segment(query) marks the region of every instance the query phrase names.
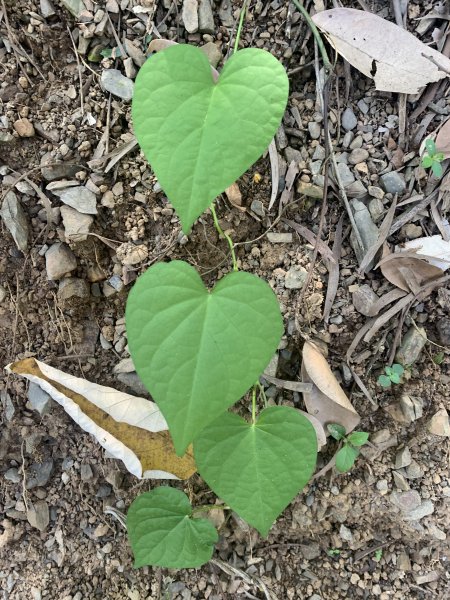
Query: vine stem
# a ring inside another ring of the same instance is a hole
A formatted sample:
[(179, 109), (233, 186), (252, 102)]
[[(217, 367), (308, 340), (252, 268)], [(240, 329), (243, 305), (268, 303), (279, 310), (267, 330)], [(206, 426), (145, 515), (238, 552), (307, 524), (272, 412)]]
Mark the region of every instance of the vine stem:
[(243, 22), (247, 11), (248, 5), (248, 0), (244, 0), (244, 2), (241, 11), (239, 21), (238, 28), (234, 45), (233, 52), (233, 54), (237, 52), (240, 39), (243, 25)]
[(256, 384), (253, 386), (252, 393), (252, 424), (254, 425), (256, 421), (256, 389), (257, 385)]
[(238, 271), (237, 261), (236, 258), (233, 241), (222, 229), (218, 221), (217, 216), (213, 202), (210, 207), (211, 212), (213, 217), (214, 224), (220, 236), (226, 239), (229, 245), (231, 253), (233, 265), (233, 270)]
[(301, 13), (305, 19), (313, 34), (317, 42), (322, 58), (327, 76), (329, 76), (333, 68), (331, 63), (320, 33), (317, 28), (311, 17), (303, 5), (299, 0), (292, 0), (294, 4)]

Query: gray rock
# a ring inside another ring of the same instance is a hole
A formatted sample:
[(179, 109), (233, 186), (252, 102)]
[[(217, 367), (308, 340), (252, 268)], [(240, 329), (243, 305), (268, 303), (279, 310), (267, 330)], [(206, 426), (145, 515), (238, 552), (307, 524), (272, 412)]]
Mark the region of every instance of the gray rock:
[(395, 464), (395, 468), (398, 469), (405, 467), (406, 467), (411, 464), (412, 459), (410, 451), (408, 447), (407, 446), (402, 449), (396, 454)]
[(384, 207), (383, 203), (380, 199), (376, 198), (372, 198), (369, 202), (368, 208), (372, 218), (375, 223), (379, 221), (383, 215), (384, 213)]
[(129, 57), (131, 57), (136, 65), (140, 67), (146, 62), (146, 57), (142, 50), (131, 41), (125, 38), (124, 42), (125, 50)]
[(84, 214), (97, 214), (96, 197), (94, 193), (85, 186), (78, 186), (76, 187), (71, 187), (61, 190), (54, 190), (53, 193), (60, 198), (61, 202), (71, 207)]
[(272, 243), (292, 243), (293, 241), (293, 237), (292, 233), (286, 233), (268, 232), (266, 236), (268, 240)]
[(1, 284), (0, 286), (0, 304), (4, 301), (7, 296), (7, 291)]
[(337, 167), (343, 186), (346, 187), (355, 181), (355, 178), (352, 172), (346, 163), (340, 162), (337, 165)]
[(445, 346), (450, 346), (450, 318), (445, 317), (440, 319), (440, 320), (436, 322), (436, 327), (441, 344)]
[(276, 377), (278, 367), (279, 357), (278, 352), (276, 352), (273, 356), (269, 363), (264, 372), (267, 375), (272, 377)]
[(303, 544), (300, 546), (300, 550), (303, 557), (307, 560), (313, 560), (319, 557), (321, 553), (320, 547), (318, 543), (312, 541), (307, 544)]
[(122, 383), (131, 389), (135, 393), (140, 396), (148, 397), (148, 391), (140, 379), (136, 372), (130, 373), (121, 373), (117, 374), (116, 378)]
[(409, 557), (406, 553), (405, 551), (401, 551), (397, 558), (397, 568), (402, 571), (406, 572), (411, 570), (411, 563)]
[(346, 108), (342, 116), (341, 123), (343, 128), (347, 131), (353, 130), (357, 125), (357, 119), (354, 113), (350, 108)]
[(317, 146), (316, 147), (314, 153), (312, 157), (312, 160), (316, 161), (317, 160), (324, 160), (325, 158), (325, 150), (323, 146), (319, 145)]
[(42, 416), (43, 416), (49, 413), (54, 403), (49, 394), (43, 390), (40, 386), (32, 382), (30, 382), (28, 390), (28, 399), (33, 409), (37, 411)]
[(232, 12), (232, 4), (231, 0), (222, 0), (220, 4), (218, 12), (219, 18), (221, 22), (224, 27), (233, 27), (234, 23), (234, 20)]
[(188, 33), (197, 33), (199, 25), (198, 10), (198, 0), (183, 0), (182, 15), (182, 20), (185, 28)]
[(357, 104), (357, 105), (361, 112), (365, 115), (368, 113), (369, 109), (369, 107), (366, 102), (362, 99), (360, 99)]
[(320, 124), (314, 121), (312, 121), (308, 123), (308, 128), (310, 136), (313, 139), (319, 139), (321, 132), (321, 128)]
[(402, 394), (400, 401), (400, 406), (405, 417), (410, 423), (422, 417), (423, 413), (423, 400), (420, 398), (410, 396), (406, 394)]
[(125, 76), (130, 79), (134, 79), (136, 77), (137, 71), (132, 58), (128, 56), (123, 62), (125, 72)]
[(12, 142), (13, 140), (14, 142), (14, 137), (11, 133), (4, 131), (0, 131), (0, 144), (7, 144)]
[(284, 284), (286, 289), (301, 289), (305, 283), (308, 275), (308, 272), (302, 267), (291, 267), (286, 274)]
[(41, 531), (45, 531), (49, 523), (49, 508), (47, 502), (43, 500), (40, 500), (30, 505), (27, 511), (27, 519), (30, 525), (35, 528)]
[(356, 289), (352, 294), (352, 302), (354, 306), (357, 311), (365, 316), (373, 316), (372, 308), (379, 298), (370, 286), (366, 284), (363, 284)]
[(434, 510), (434, 503), (430, 500), (424, 500), (422, 504), (418, 507), (408, 512), (404, 515), (403, 519), (409, 521), (416, 521), (421, 519), (426, 516), (433, 514)]
[(71, 249), (66, 244), (57, 242), (50, 247), (45, 254), (47, 277), (50, 280), (58, 280), (60, 279), (77, 268), (77, 261), (75, 256)]
[(369, 195), (377, 199), (382, 200), (384, 197), (384, 192), (380, 187), (374, 186), (368, 186), (368, 191)]
[(40, 10), (41, 14), (44, 18), (48, 18), (55, 15), (56, 13), (52, 4), (49, 0), (40, 0)]
[(347, 196), (350, 198), (362, 198), (366, 197), (367, 193), (366, 188), (361, 180), (357, 180), (347, 186), (346, 189)]
[[(363, 245), (363, 249), (361, 249), (353, 232), (353, 230), (350, 236), (350, 242), (360, 263), (367, 252), (376, 242), (378, 238), (378, 228), (373, 222), (367, 207), (360, 201), (356, 199), (352, 199), (350, 203), (352, 207), (355, 221), (357, 227), (361, 237)], [(369, 265), (369, 269), (373, 266), (374, 262), (374, 261)]]
[(60, 211), (64, 226), (66, 239), (74, 242), (78, 242), (86, 240), (91, 227), (94, 221), (94, 218), (88, 214), (84, 214), (68, 205), (62, 206)]
[(15, 412), (14, 404), (13, 404), (10, 396), (6, 389), (0, 390), (0, 395), (4, 413), (4, 415), (7, 421), (11, 421), (14, 416)]
[(21, 252), (26, 253), (28, 248), (28, 225), (26, 217), (21, 205), (16, 195), (13, 191), (9, 191), (4, 197), (0, 213), (3, 220), (4, 224), (11, 234), (17, 247)]
[(198, 0), (198, 28), (201, 33), (214, 35), (215, 29), (213, 13), (211, 5), (211, 0)]
[(208, 42), (203, 46), (199, 49), (206, 55), (211, 66), (215, 68), (219, 63), (222, 59), (222, 54), (220, 50), (216, 44), (212, 42)]
[(347, 149), (350, 145), (352, 142), (354, 135), (352, 131), (347, 131), (346, 134), (345, 134), (342, 142), (343, 148)]
[(40, 463), (34, 463), (29, 467), (27, 467), (27, 472), (26, 489), (29, 490), (33, 489), (37, 487), (44, 487), (49, 480), (53, 470), (54, 464), (53, 459), (48, 459)]
[(310, 164), (310, 170), (312, 175), (315, 176), (319, 175), (321, 171), (322, 167), (323, 161), (319, 160), (315, 161), (312, 161)]
[(406, 491), (410, 489), (409, 485), (406, 479), (400, 472), (394, 471), (393, 472), (392, 471), (393, 475), (394, 482), (396, 486), (399, 490)]
[(9, 481), (13, 483), (17, 483), (21, 481), (21, 477), (19, 473), (17, 468), (9, 468), (4, 474), (4, 478)]
[(49, 152), (42, 156), (41, 161), (41, 171), (43, 178), (49, 181), (64, 179), (69, 179), (75, 176), (76, 173), (80, 170), (79, 166), (64, 162), (55, 162), (54, 156)]
[(251, 211), (257, 215), (261, 217), (265, 216), (264, 206), (262, 202), (258, 200), (253, 200), (250, 207)]
[(441, 408), (436, 412), (428, 423), (427, 428), (430, 433), (434, 435), (445, 437), (450, 437), (450, 428), (449, 417), (447, 412), (445, 408)]
[(343, 524), (341, 524), (339, 531), (339, 536), (343, 542), (352, 542), (353, 540), (353, 535), (350, 529), (348, 528)]
[(81, 12), (81, 11), (85, 9), (85, 7), (82, 1), (83, 0), (61, 0), (62, 5), (76, 18), (78, 18)]
[(87, 282), (83, 279), (76, 278), (72, 277), (67, 278), (61, 279), (57, 293), (58, 299), (64, 302), (71, 300), (76, 298), (84, 301), (90, 298), (90, 288)]
[(104, 89), (116, 96), (128, 101), (132, 99), (134, 90), (134, 82), (130, 79), (126, 77), (117, 69), (103, 69), (101, 76), (101, 83)]
[(87, 482), (91, 481), (94, 479), (94, 475), (93, 471), (91, 467), (88, 463), (82, 463), (80, 469), (80, 477), (82, 481)]
[(348, 158), (348, 162), (353, 165), (355, 165), (363, 162), (367, 160), (369, 156), (369, 154), (367, 150), (362, 148), (355, 148), (350, 154)]
[(386, 193), (397, 194), (401, 195), (405, 192), (406, 188), (406, 183), (403, 175), (394, 171), (381, 175), (380, 181), (382, 186)]
[(401, 510), (404, 512), (410, 512), (416, 509), (420, 506), (422, 501), (420, 496), (418, 492), (414, 490), (410, 490), (403, 492), (393, 492), (390, 497), (391, 502)]
[(412, 325), (405, 335), (395, 357), (395, 362), (399, 363), (404, 366), (413, 364), (418, 358), (427, 341), (426, 331), (422, 327), (417, 328)]
[(409, 223), (401, 228), (400, 232), (400, 236), (404, 239), (415, 239), (419, 238), (423, 236), (423, 231), (422, 227), (413, 223)]
[(302, 156), (300, 151), (291, 147), (287, 146), (284, 151), (286, 159), (289, 165), (293, 160), (295, 163), (299, 163), (302, 159)]
[(122, 359), (119, 363), (114, 366), (113, 371), (113, 372), (117, 374), (122, 373), (130, 373), (135, 372), (135, 368), (133, 363), (132, 358), (124, 358), (126, 359)]
[(422, 467), (416, 462), (418, 461), (412, 460), (410, 464), (406, 467), (406, 471), (405, 475), (407, 479), (417, 479), (423, 477), (423, 471)]

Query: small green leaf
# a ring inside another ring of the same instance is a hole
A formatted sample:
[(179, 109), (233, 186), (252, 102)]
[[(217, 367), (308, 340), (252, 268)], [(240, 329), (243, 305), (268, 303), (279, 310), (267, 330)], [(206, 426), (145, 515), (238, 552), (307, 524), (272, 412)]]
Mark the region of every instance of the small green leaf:
[(392, 367), (386, 366), (384, 370), (385, 370), (386, 375), (390, 378), (393, 373), (395, 372)]
[(218, 534), (211, 522), (205, 519), (192, 519), (192, 508), (186, 495), (181, 491), (171, 487), (161, 486), (149, 492), (143, 493), (134, 500), (127, 513), (127, 529), (135, 560), (135, 568), (147, 565), (169, 568), (192, 568), (199, 567), (207, 562), (212, 556), (214, 545), (218, 540)]
[(431, 167), (433, 163), (433, 159), (432, 157), (428, 155), (424, 155), (422, 158), (422, 166), (425, 168), (429, 168)]
[(380, 375), (378, 378), (378, 384), (385, 388), (389, 388), (391, 385), (391, 378), (385, 375)]
[(255, 424), (249, 423), (236, 414), (226, 413), (204, 429), (194, 441), (194, 455), (199, 472), (211, 489), (227, 503), (230, 507), (264, 536), (266, 536), (273, 522), (309, 480), (314, 470), (317, 453), (317, 441), (315, 431), (310, 422), (298, 411), (290, 407), (274, 406), (262, 410)]
[(400, 376), (403, 375), (404, 371), (404, 367), (400, 364), (396, 363), (394, 363), (391, 368), (392, 368), (392, 371)]
[(342, 473), (349, 471), (352, 467), (359, 453), (357, 449), (348, 444), (344, 444), (344, 445), (336, 454), (336, 460), (335, 465), (337, 470)]
[(374, 560), (378, 562), (381, 560), (383, 554), (383, 550), (381, 549), (376, 549), (374, 553)]
[(213, 79), (206, 55), (196, 47), (180, 43), (150, 57), (140, 70), (137, 77), (132, 105), (132, 115), (135, 134), (162, 187), (179, 215), (184, 233), (189, 233), (193, 223), (218, 195), (239, 178), (265, 151), (278, 128), (287, 103), (289, 83), (285, 70), (280, 62), (268, 52), (257, 48), (249, 48), (236, 52), (226, 63), (216, 83)]
[(393, 372), (390, 376), (390, 379), (392, 383), (399, 384), (400, 382), (400, 377), (397, 373)]
[(441, 365), (444, 360), (445, 356), (444, 352), (438, 352), (433, 358), (433, 362), (437, 365)]
[(369, 436), (370, 435), (366, 432), (353, 432), (347, 437), (347, 441), (353, 445), (354, 446), (358, 447), (362, 446), (367, 443)]
[(328, 431), (332, 437), (338, 441), (344, 439), (346, 432), (345, 427), (339, 424), (333, 423), (329, 423), (331, 424), (327, 424), (327, 427)]
[(139, 277), (129, 295), (126, 308), (126, 325), (130, 352), (137, 372), (167, 420), (177, 453), (181, 456), (198, 433), (244, 395), (255, 382), (268, 364), (278, 346), (283, 330), (281, 314), (277, 298), (267, 283), (251, 273), (232, 272), (221, 279), (212, 291), (207, 290), (196, 270), (183, 261), (155, 264)]
[(428, 138), (425, 142), (425, 146), (428, 153), (428, 154), (433, 155), (435, 154), (436, 150), (436, 146), (434, 140), (430, 138)]
[(431, 168), (433, 173), (435, 177), (439, 178), (442, 177), (443, 173), (443, 169), (441, 163), (436, 161), (433, 161)]
[(440, 152), (437, 152), (433, 157), (435, 161), (442, 162), (445, 158), (444, 153)]
[(332, 557), (337, 556), (339, 556), (341, 553), (342, 552), (338, 549), (336, 549), (332, 548), (334, 549), (329, 549), (327, 550), (327, 554)]

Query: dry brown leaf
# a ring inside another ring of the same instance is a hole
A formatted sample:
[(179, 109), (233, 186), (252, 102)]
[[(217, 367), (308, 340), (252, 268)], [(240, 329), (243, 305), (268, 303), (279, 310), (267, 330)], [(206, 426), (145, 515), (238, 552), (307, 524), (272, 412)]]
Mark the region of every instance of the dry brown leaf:
[(444, 123), (440, 129), (435, 140), (436, 150), (443, 153), (445, 158), (450, 158), (450, 117)]
[(407, 292), (417, 293), (418, 289), (443, 275), (443, 270), (426, 262), (423, 258), (419, 258), (416, 252), (412, 251), (390, 253), (386, 243), (383, 250), (383, 257), (376, 267), (380, 267), (384, 277), (394, 285)]
[(314, 23), (324, 33), (331, 44), (349, 63), (368, 77), (373, 78), (377, 90), (415, 94), (430, 82), (434, 82), (446, 77), (450, 71), (450, 60), (442, 54), (424, 44), (412, 34), (392, 23), (370, 12), (347, 8), (337, 8), (318, 13), (313, 16)]
[(237, 182), (235, 182), (224, 191), (230, 203), (234, 206), (238, 208), (242, 211), (246, 211), (245, 207), (242, 207), (242, 194), (240, 190)]
[(345, 427), (347, 433), (351, 432), (360, 422), (360, 418), (333, 374), (328, 363), (316, 345), (308, 341), (303, 346), (303, 357), (301, 370), (302, 374), (302, 380), (307, 383), (314, 383), (311, 393), (302, 392), (308, 412), (320, 422), (325, 429), (328, 423), (338, 423)]
[(114, 456), (122, 460), (129, 471), (138, 477), (153, 478), (188, 479), (196, 470), (191, 445), (188, 449), (187, 453), (181, 458), (176, 455), (166, 422), (155, 404), (147, 400), (129, 395), (110, 388), (98, 385), (62, 372), (31, 357), (9, 365), (7, 369), (34, 382), (51, 395), (82, 428), (92, 434), (103, 447)]

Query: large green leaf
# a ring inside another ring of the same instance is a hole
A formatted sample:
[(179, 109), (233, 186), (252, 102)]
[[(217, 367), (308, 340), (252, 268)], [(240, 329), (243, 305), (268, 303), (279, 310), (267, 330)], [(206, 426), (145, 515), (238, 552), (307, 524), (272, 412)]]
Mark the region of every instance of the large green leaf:
[(194, 455), (199, 472), (213, 491), (244, 519), (266, 536), (273, 522), (276, 518), (306, 484), (312, 475), (316, 463), (317, 445), (315, 430), (307, 418), (294, 408), (277, 406), (264, 409), (254, 425), (232, 413), (224, 414), (203, 430), (194, 442)]
[(228, 60), (217, 82), (213, 81), (211, 69), (205, 54), (195, 47), (177, 44), (147, 59), (137, 77), (132, 106), (133, 125), (139, 144), (158, 178), (161, 185), (180, 217), (183, 229), (187, 234), (198, 216), (210, 205), (212, 201), (247, 170), (263, 153), (279, 126), (288, 98), (288, 78), (282, 65), (268, 52), (255, 48), (239, 51)]
[(141, 494), (132, 503), (127, 514), (127, 529), (135, 560), (135, 568), (147, 565), (171, 568), (189, 568), (198, 567), (210, 560), (213, 550), (213, 546), (218, 540), (218, 534), (211, 522), (205, 519), (192, 519), (192, 508), (187, 497), (182, 491), (169, 487), (161, 486), (152, 491)]
[(240, 398), (258, 378), (273, 356), (283, 332), (282, 320), (277, 299), (268, 284), (254, 275), (243, 272), (234, 272), (226, 275), (210, 293), (193, 267), (182, 261), (175, 261), (168, 263), (160, 263), (147, 270), (137, 281), (129, 295), (126, 310), (126, 322), (129, 347), (136, 370), (166, 418), (178, 454), (182, 454), (188, 445), (201, 430)]

